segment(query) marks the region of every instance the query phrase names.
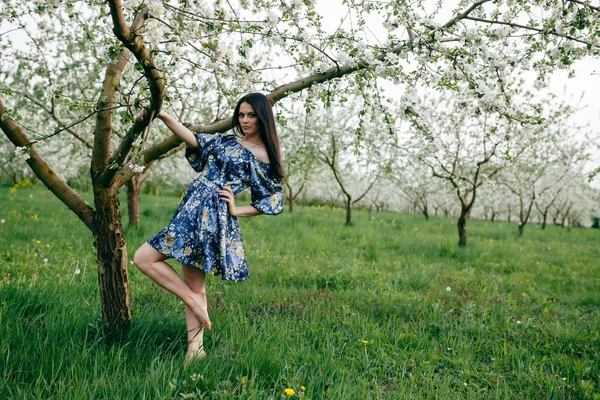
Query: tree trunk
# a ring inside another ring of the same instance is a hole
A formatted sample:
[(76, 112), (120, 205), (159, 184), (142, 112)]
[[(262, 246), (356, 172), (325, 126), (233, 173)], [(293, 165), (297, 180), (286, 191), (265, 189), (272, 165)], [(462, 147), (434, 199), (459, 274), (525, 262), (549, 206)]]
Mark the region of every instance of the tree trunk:
[(349, 197), (346, 202), (346, 226), (348, 226), (352, 225), (352, 215), (351, 204), (352, 206), (351, 200)]
[(523, 198), (521, 196), (520, 201), (519, 221), (518, 226), (519, 236), (523, 236), (524, 227), (526, 223), (525, 219), (524, 210)]
[(511, 209), (510, 205), (508, 205), (508, 209), (507, 222), (511, 223), (509, 222), (511, 222)]
[(109, 326), (108, 332), (114, 335), (124, 331), (129, 325), (132, 318), (130, 304), (130, 290), (128, 277), (126, 244), (122, 227), (118, 195), (118, 190), (114, 188), (104, 188), (94, 187), (94, 193), (96, 209), (95, 228), (94, 236), (97, 249), (98, 274), (99, 280), (103, 319)]
[(137, 229), (141, 228), (140, 227), (140, 221), (139, 198), (139, 189), (137, 179), (136, 177), (132, 177), (126, 184), (127, 190), (127, 201), (129, 217), (129, 225), (133, 226)]
[(467, 232), (466, 227), (467, 221), (469, 217), (469, 212), (463, 208), (461, 208), (461, 212), (457, 223), (459, 236), (459, 247), (466, 247), (467, 243)]
[(547, 218), (548, 210), (547, 210), (543, 213), (542, 218), (542, 224), (541, 228), (543, 231), (546, 227), (547, 222)]
[(495, 222), (496, 212), (494, 211), (493, 210), (491, 214), (491, 218), (490, 220), (492, 223)]
[(294, 197), (292, 196), (290, 196), (289, 201), (289, 212), (293, 212), (294, 208), (295, 200), (294, 202)]
[(429, 214), (427, 206), (424, 206), (422, 210), (422, 212), (427, 222), (428, 220), (429, 222)]

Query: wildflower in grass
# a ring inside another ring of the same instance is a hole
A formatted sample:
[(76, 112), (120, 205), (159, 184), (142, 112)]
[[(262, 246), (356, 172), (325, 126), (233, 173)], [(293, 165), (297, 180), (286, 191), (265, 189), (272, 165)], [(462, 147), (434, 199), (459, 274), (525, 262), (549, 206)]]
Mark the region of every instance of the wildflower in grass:
[(48, 259), (46, 258), (44, 258), (43, 261), (46, 266), (48, 263)]
[(296, 395), (295, 394), (295, 390), (291, 388), (287, 388), (285, 389), (284, 390), (284, 394), (289, 397), (290, 396)]
[(46, 248), (50, 248), (51, 247), (50, 244), (46, 244)]
[(75, 269), (74, 273), (77, 275), (81, 273), (80, 269), (78, 268), (76, 269)]
[(366, 346), (366, 344), (367, 346), (369, 342), (366, 340), (362, 339), (361, 341), (360, 339), (360, 343)]
[(521, 320), (517, 320), (516, 323), (518, 325), (522, 323), (522, 321)]
[(37, 257), (39, 255), (36, 253), (34, 253), (34, 257)]
[(4, 218), (3, 220), (2, 218), (0, 221), (1, 224), (4, 224), (5, 222)]
[(33, 214), (35, 215), (31, 216), (31, 219), (36, 220), (38, 220), (38, 218), (37, 214)]
[(302, 386), (300, 387), (301, 391), (305, 391), (306, 390), (305, 386)]
[(39, 240), (35, 240), (35, 244), (40, 244), (41, 242)]
[(446, 291), (450, 292), (452, 290), (451, 287), (447, 286), (449, 287), (446, 287)]

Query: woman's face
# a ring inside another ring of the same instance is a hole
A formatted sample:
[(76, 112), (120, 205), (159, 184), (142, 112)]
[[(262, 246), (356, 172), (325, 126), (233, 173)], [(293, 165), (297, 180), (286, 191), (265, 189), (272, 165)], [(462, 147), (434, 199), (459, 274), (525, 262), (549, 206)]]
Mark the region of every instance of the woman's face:
[(253, 108), (250, 104), (244, 102), (240, 104), (239, 113), (239, 124), (245, 136), (251, 136), (259, 133), (259, 124), (258, 118)]

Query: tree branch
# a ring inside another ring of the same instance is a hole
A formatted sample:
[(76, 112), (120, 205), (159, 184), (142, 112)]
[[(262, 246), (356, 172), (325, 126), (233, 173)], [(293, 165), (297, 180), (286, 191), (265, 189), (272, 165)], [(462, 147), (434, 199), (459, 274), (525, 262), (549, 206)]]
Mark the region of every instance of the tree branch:
[[(94, 220), (95, 210), (77, 193), (64, 182), (48, 164), (33, 146), (29, 146), (29, 158), (27, 162), (29, 166), (36, 175), (53, 194), (57, 197), (82, 220), (87, 227), (93, 232), (95, 231)], [(18, 147), (25, 147), (30, 141), (28, 137), (12, 118), (4, 114), (5, 106), (0, 99), (0, 128), (14, 145)]]
[(546, 30), (529, 26), (519, 24), (510, 22), (500, 21), (467, 16), (464, 19), (480, 22), (491, 24), (507, 25), (508, 26), (529, 30), (541, 33), (545, 35), (550, 35), (558, 37), (562, 37), (570, 40), (595, 47), (600, 47), (600, 46), (592, 44), (593, 43), (568, 35), (564, 35), (560, 34), (553, 30)]
[(161, 73), (158, 69), (150, 51), (145, 45), (141, 36), (136, 33), (143, 23), (149, 16), (149, 8), (145, 8), (135, 17), (130, 30), (127, 26), (123, 15), (121, 0), (109, 0), (109, 5), (114, 26), (113, 31), (116, 36), (135, 57), (141, 65), (148, 83), (151, 94), (150, 104), (146, 108), (143, 119), (138, 116), (120, 144), (106, 163), (102, 172), (98, 179), (100, 185), (106, 187), (110, 186), (115, 176), (126, 160), (136, 139), (148, 126), (153, 118), (157, 115), (161, 108), (165, 90), (164, 81)]

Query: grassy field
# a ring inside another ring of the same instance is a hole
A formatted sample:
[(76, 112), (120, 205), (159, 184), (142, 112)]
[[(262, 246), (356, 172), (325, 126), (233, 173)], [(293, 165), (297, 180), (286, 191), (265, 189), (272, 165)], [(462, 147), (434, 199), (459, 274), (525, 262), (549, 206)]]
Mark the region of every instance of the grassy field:
[[(600, 399), (600, 230), (526, 226), (524, 237), (518, 238), (516, 224), (469, 221), (469, 247), (458, 249), (454, 220), (438, 218), (425, 222), (419, 215), (355, 212), (355, 227), (344, 227), (344, 211), (325, 208), (301, 208), (274, 218), (265, 216), (241, 220), (252, 279), (242, 283), (228, 283), (212, 276), (209, 282), (209, 309), (214, 330), (205, 336), (207, 359), (184, 366), (185, 330), (182, 304), (135, 269), (130, 269), (134, 322), (124, 340), (108, 346), (103, 338), (93, 239), (82, 223), (44, 188), (35, 186), (10, 193), (8, 188), (0, 188), (0, 398), (107, 399), (278, 399), (286, 397), (284, 390), (306, 399)], [(168, 222), (178, 203), (178, 198), (141, 196), (142, 230), (127, 230), (129, 254)]]

